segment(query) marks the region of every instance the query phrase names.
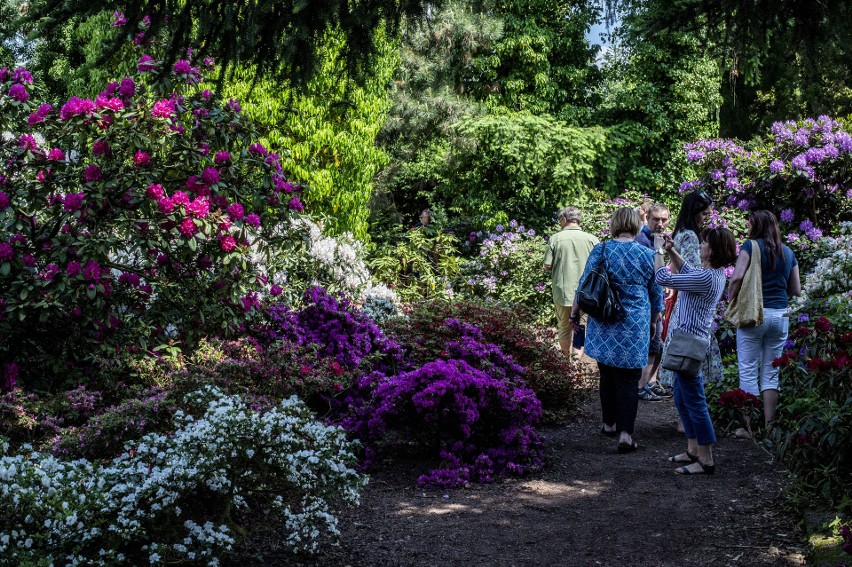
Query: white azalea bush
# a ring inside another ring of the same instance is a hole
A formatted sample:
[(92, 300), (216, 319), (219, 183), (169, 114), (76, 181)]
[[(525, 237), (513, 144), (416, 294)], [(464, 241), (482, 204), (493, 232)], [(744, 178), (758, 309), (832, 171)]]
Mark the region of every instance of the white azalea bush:
[(795, 299), (794, 306), (798, 311), (814, 309), (832, 298), (852, 306), (852, 222), (844, 222), (840, 224), (839, 236), (822, 238), (819, 242), (820, 256), (811, 272), (805, 275), (802, 296)]
[(152, 564), (194, 562), (215, 564), (232, 549), (236, 542), (250, 533), (251, 523), (262, 521), (265, 527), (280, 521), (283, 546), (295, 552), (315, 552), (323, 535), (339, 536), (333, 504), (339, 502), (356, 506), (366, 478), (352, 468), (355, 463), (354, 447), (342, 429), (317, 422), (303, 403), (294, 396), (265, 412), (252, 410), (242, 399), (210, 386), (188, 395), (187, 405), (204, 409), (199, 419), (179, 410), (174, 419), (176, 430), (171, 436), (151, 434), (107, 464), (84, 460), (64, 461), (25, 446), (18, 454), (9, 454), (9, 443), (0, 438), (0, 556), (12, 564)]
[(401, 301), (397, 293), (384, 284), (379, 283), (377, 284), (371, 284), (365, 289), (361, 305), (363, 311), (366, 314), (380, 325), (390, 320), (401, 316), (402, 312)]
[(270, 289), (272, 295), (282, 295), (290, 303), (298, 303), (306, 289), (317, 285), (333, 292), (343, 292), (360, 302), (370, 285), (370, 274), (366, 265), (364, 245), (349, 233), (336, 236), (324, 234), (321, 224), (304, 217), (287, 227), (283, 227), (271, 246), (265, 246), (254, 251), (254, 260), (262, 266), (272, 285)]

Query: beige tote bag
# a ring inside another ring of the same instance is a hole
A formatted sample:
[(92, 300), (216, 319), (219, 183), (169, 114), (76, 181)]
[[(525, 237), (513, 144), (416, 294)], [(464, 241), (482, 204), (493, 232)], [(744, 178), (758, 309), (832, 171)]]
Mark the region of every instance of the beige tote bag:
[(761, 252), (757, 241), (752, 240), (750, 263), (746, 271), (738, 296), (728, 304), (724, 315), (725, 319), (738, 328), (746, 328), (760, 326), (764, 320), (763, 307), (762, 280), (761, 267)]

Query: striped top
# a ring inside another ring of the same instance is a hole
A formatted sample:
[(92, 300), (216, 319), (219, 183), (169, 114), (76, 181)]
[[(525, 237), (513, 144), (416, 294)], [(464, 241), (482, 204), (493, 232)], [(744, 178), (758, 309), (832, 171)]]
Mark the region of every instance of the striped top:
[(669, 273), (666, 267), (659, 268), (656, 272), (655, 280), (659, 284), (679, 291), (678, 300), (679, 311), (676, 326), (688, 333), (710, 339), (716, 306), (721, 297), (725, 287), (726, 279), (723, 269), (716, 269), (694, 268), (687, 261), (681, 268), (680, 273), (676, 274)]

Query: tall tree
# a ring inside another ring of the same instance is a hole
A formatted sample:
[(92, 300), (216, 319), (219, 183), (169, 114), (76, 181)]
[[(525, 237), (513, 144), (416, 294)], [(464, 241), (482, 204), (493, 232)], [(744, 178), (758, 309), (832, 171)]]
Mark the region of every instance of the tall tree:
[(345, 74), (345, 39), (340, 33), (329, 31), (318, 52), (320, 64), (315, 75), (305, 84), (298, 86), (292, 80), (276, 81), (269, 78), (255, 80), (255, 69), (240, 67), (224, 89), (225, 95), (239, 98), (246, 113), (257, 122), (263, 134), (262, 142), (281, 154), (281, 163), (291, 178), (305, 182), (309, 189), (302, 195), (310, 211), (327, 216), (325, 229), (334, 234), (349, 232), (363, 241), (368, 238), (368, 204), (373, 188), (373, 179), (387, 162), (387, 154), (374, 143), (391, 103), (387, 87), (398, 61), (398, 43), (388, 40), (379, 30), (371, 48), (378, 55), (365, 70), (365, 75), (358, 83)]
[(748, 138), (775, 121), (803, 115), (829, 113), (843, 115), (852, 112), (852, 28), (852, 0), (836, 0), (829, 2), (814, 0), (607, 0), (610, 18), (622, 13), (641, 16), (644, 36), (649, 37), (664, 30), (678, 30), (703, 38), (706, 51), (718, 61), (722, 69), (722, 92), (725, 97), (720, 114), (722, 135)]
[[(403, 16), (421, 17), (426, 10), (423, 0), (245, 0), (143, 0), (132, 2), (117, 0), (94, 2), (87, 0), (33, 0), (21, 25), (33, 27), (38, 37), (51, 37), (61, 30), (66, 22), (75, 18), (91, 16), (105, 10), (121, 12), (130, 29), (135, 29), (145, 21), (150, 21), (150, 28), (144, 33), (154, 35), (164, 31), (168, 41), (165, 59), (168, 64), (181, 57), (188, 46), (198, 47), (201, 57), (213, 56), (221, 63), (220, 82), (239, 64), (255, 68), (258, 74), (278, 79), (296, 77), (300, 81), (311, 75), (319, 64), (318, 51), (326, 31), (336, 29), (344, 36), (346, 48), (343, 55), (351, 71), (373, 55), (373, 34), (382, 25), (394, 30)], [(102, 45), (104, 57), (121, 49), (124, 38), (115, 36)], [(442, 0), (433, 0), (430, 4), (437, 5)]]
[(608, 126), (616, 152), (629, 167), (618, 175), (626, 184), (654, 194), (669, 192), (675, 194), (684, 163), (682, 145), (697, 139), (719, 136), (719, 113), (722, 102), (719, 64), (703, 52), (702, 39), (695, 34), (677, 31), (661, 31), (651, 36), (644, 35), (642, 15), (626, 15), (611, 36), (611, 48), (604, 59), (603, 70), (605, 78), (600, 89), (601, 104), (595, 109), (595, 121)]

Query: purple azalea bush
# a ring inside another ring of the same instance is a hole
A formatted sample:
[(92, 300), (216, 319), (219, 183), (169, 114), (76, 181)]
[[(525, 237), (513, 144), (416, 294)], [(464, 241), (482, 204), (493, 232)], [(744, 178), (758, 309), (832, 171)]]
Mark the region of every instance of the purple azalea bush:
[(366, 445), (368, 465), (383, 447), (382, 442), (395, 438), (407, 442), (413, 440), (442, 461), (442, 465), (419, 477), (418, 484), (445, 487), (460, 487), (469, 482), (491, 482), (496, 476), (508, 474), (521, 475), (541, 469), (544, 458), (543, 441), (535, 428), (541, 416), (541, 405), (533, 391), (522, 385), (501, 379), (458, 359), (438, 360), (424, 364), (419, 368), (393, 376), (386, 376), (377, 372), (363, 378), (359, 386), (373, 390), (369, 401), (340, 423), (352, 432)]
[(826, 116), (798, 121), (775, 122), (771, 129), (771, 136), (761, 145), (749, 150), (731, 140), (717, 139), (700, 141), (686, 145), (687, 159), (693, 166), (695, 176), (679, 186), (682, 193), (701, 188), (711, 194), (717, 203), (730, 208), (731, 215), (737, 210), (744, 212), (753, 209), (764, 208), (774, 212), (781, 222), (782, 236), (791, 247), (800, 251), (810, 246), (825, 234), (835, 231), (842, 220), (852, 220), (852, 179), (849, 174), (852, 163), (852, 137), (843, 123)]
[(202, 73), (190, 60), (166, 69), (148, 52), (139, 57), (139, 74), (112, 82), (94, 100), (74, 97), (54, 105), (38, 102), (30, 92), (33, 79), (25, 69), (0, 69), (0, 131), (6, 132), (0, 145), (0, 292), (0, 385), (10, 388), (20, 380), (31, 386), (48, 387), (59, 378), (86, 379), (96, 358), (135, 356), (162, 349), (172, 352), (191, 349), (203, 335), (235, 332), (257, 311), (270, 283), (251, 259), (281, 225), (286, 225), (302, 211), (298, 185), (287, 182), (278, 157), (256, 142), (256, 132), (235, 103), (221, 104), (197, 83)]

